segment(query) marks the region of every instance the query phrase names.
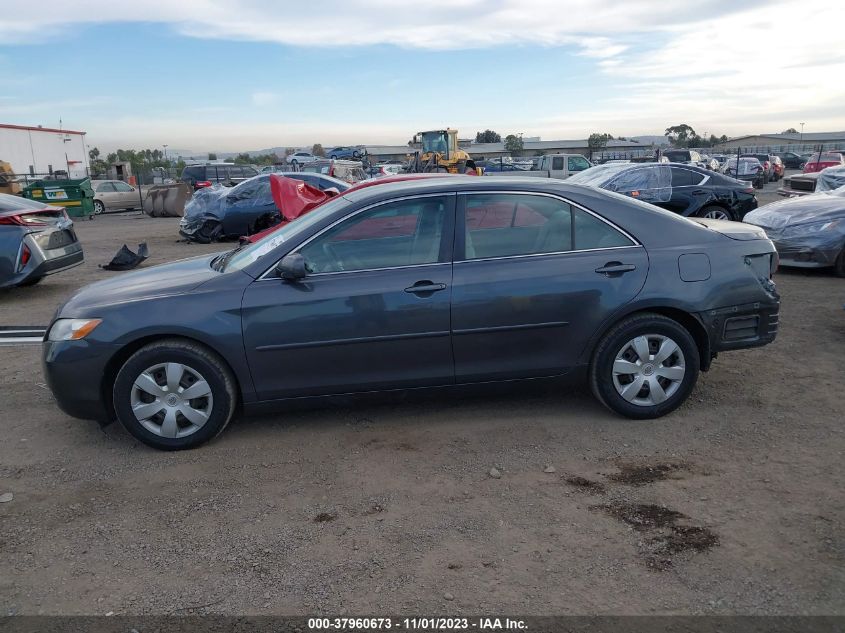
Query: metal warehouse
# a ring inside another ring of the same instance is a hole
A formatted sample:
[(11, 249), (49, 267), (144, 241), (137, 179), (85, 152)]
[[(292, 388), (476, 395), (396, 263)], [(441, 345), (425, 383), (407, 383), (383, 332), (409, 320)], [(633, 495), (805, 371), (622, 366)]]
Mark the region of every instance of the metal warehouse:
[(15, 174), (30, 176), (45, 175), (64, 170), (72, 178), (80, 178), (88, 175), (88, 167), (85, 140), (85, 132), (52, 128), (15, 125), (0, 123), (0, 160), (10, 163)]

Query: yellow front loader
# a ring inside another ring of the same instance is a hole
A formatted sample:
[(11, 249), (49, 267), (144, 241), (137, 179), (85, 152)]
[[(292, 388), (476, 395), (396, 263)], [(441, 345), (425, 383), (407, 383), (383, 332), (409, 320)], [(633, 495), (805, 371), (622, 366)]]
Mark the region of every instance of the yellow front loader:
[(420, 148), (409, 160), (406, 171), (414, 173), (437, 172), (459, 174), (469, 173), (478, 174), (475, 163), (468, 153), (458, 147), (457, 130), (451, 129), (418, 132), (413, 139), (414, 144), (419, 144)]

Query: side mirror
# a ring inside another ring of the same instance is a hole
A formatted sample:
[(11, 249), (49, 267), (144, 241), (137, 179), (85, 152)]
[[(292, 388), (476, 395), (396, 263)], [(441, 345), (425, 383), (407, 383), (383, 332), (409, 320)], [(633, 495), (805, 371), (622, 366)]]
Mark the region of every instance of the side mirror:
[(280, 262), (277, 264), (276, 269), (282, 279), (288, 281), (298, 281), (305, 278), (308, 272), (305, 257), (300, 253), (291, 253), (282, 258)]

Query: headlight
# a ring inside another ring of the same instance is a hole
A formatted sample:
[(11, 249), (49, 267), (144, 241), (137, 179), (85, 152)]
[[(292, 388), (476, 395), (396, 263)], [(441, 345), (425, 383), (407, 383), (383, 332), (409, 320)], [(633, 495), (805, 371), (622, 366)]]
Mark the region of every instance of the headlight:
[(797, 237), (807, 235), (811, 235), (826, 231), (836, 226), (841, 221), (837, 220), (821, 222), (805, 224), (794, 226), (787, 226), (783, 233), (783, 237)]
[(79, 340), (84, 338), (94, 330), (102, 321), (101, 319), (59, 319), (51, 326), (48, 336), (48, 341), (58, 341)]

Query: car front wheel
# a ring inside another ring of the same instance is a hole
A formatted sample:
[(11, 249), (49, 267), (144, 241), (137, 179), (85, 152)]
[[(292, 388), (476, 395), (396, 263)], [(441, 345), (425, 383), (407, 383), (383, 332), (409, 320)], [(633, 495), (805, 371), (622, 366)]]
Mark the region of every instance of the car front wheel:
[(602, 339), (596, 349), (590, 369), (590, 384), (594, 394), (606, 407), (623, 416), (636, 419), (651, 419), (670, 413), (684, 402), (691, 392), (698, 378), (700, 360), (697, 346), (689, 332), (678, 322), (658, 314), (642, 313), (625, 319), (610, 330)]
[(130, 357), (119, 370), (113, 388), (113, 402), (117, 417), (130, 434), (149, 446), (164, 450), (179, 450), (197, 447), (218, 435), (233, 417), (237, 400), (235, 380), (225, 362), (214, 353), (201, 345), (180, 339), (169, 339), (146, 345)]

